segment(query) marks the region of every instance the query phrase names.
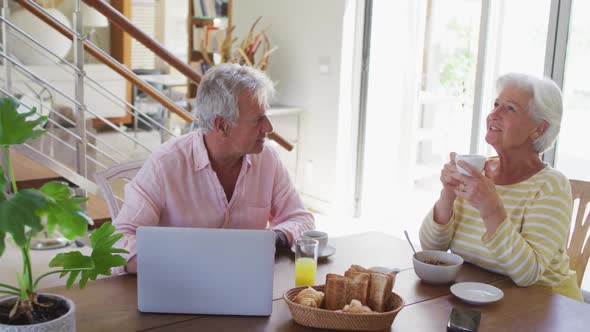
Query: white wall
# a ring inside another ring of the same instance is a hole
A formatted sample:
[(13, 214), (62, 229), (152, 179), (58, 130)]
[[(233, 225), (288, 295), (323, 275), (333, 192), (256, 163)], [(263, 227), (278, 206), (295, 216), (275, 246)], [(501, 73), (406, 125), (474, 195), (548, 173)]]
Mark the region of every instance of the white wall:
[[(336, 169), (340, 90), (343, 32), (343, 20), (346, 7), (351, 1), (335, 0), (234, 0), (233, 17), (239, 42), (243, 38), (254, 21), (261, 15), (260, 29), (269, 26), (268, 33), (271, 43), (280, 48), (271, 56), (268, 72), (269, 76), (277, 83), (276, 103), (301, 107), (305, 111), (301, 116), (299, 151), (299, 164), (296, 182), (304, 200), (313, 207), (320, 209), (334, 202), (336, 183)], [(328, 65), (328, 73), (320, 73), (320, 62)]]

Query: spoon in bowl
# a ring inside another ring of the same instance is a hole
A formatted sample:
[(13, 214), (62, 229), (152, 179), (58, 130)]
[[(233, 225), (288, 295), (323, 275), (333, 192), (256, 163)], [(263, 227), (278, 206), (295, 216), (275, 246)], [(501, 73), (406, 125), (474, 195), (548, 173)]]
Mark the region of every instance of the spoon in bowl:
[(415, 255), (416, 253), (416, 251), (413, 245), (410, 240), (408, 233), (405, 229), (404, 232), (406, 238), (414, 253)]

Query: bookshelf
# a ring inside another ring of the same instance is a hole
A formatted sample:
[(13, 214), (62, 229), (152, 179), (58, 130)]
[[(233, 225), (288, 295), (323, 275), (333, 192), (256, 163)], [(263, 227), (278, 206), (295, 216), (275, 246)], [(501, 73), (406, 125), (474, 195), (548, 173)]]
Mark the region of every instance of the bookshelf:
[[(228, 30), (232, 25), (232, 0), (189, 0), (188, 23), (188, 63), (198, 72), (202, 74), (203, 70), (201, 63), (205, 62), (206, 58), (213, 60), (218, 49), (218, 45), (223, 41)], [(190, 83), (187, 90), (187, 98), (194, 98), (196, 94), (196, 84)], [(203, 39), (206, 46), (204, 52), (202, 51)]]

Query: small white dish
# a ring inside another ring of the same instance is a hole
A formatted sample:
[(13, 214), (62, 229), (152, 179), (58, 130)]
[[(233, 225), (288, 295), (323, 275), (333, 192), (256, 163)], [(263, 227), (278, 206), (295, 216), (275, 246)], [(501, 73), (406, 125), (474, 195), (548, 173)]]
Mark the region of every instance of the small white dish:
[[(326, 258), (333, 255), (336, 251), (335, 248), (329, 245), (328, 244), (325, 248), (325, 249), (318, 253), (318, 259)], [(291, 250), (294, 254), (295, 252), (295, 247), (293, 246), (292, 245)]]
[(503, 298), (504, 294), (503, 291), (498, 288), (491, 285), (477, 282), (461, 282), (451, 286), (450, 290), (455, 296), (467, 303), (475, 305), (482, 305), (496, 302)]

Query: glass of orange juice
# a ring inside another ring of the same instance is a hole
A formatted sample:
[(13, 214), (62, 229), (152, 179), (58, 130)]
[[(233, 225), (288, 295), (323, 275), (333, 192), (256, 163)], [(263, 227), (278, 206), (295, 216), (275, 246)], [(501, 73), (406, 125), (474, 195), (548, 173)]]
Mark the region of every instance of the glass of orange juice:
[(316, 284), (316, 274), (319, 242), (317, 240), (309, 239), (302, 239), (304, 238), (296, 240), (295, 245), (295, 286), (310, 286)]

